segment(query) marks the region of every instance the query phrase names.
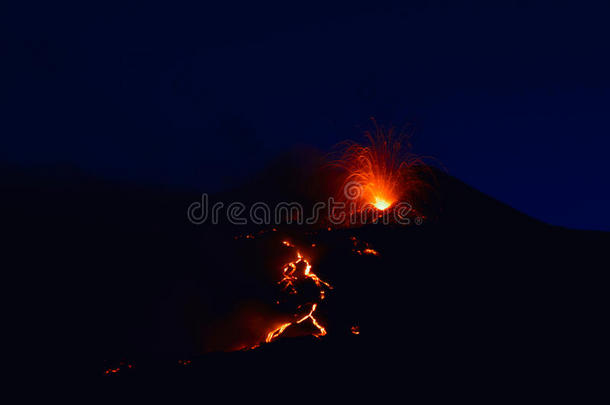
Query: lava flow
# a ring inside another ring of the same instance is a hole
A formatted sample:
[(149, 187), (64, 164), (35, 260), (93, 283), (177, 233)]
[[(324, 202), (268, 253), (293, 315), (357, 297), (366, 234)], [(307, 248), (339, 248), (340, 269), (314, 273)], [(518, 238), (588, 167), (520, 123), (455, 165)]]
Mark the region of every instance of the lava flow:
[[(283, 277), (278, 284), (282, 285), (282, 290), (287, 291), (290, 295), (298, 294), (297, 283), (308, 280), (311, 280), (319, 290), (319, 301), (309, 302), (297, 306), (297, 312), (293, 315), (297, 320), (292, 322), (288, 322), (281, 325), (267, 334), (265, 341), (268, 343), (280, 336), (290, 325), (299, 324), (311, 319), (312, 325), (318, 330), (313, 335), (317, 337), (326, 335), (326, 329), (319, 322), (314, 315), (320, 301), (324, 300), (326, 289), (332, 289), (331, 285), (319, 278), (316, 274), (312, 272), (312, 267), (309, 261), (297, 250), (296, 253), (296, 259), (284, 265), (282, 269)], [(295, 247), (290, 243), (284, 240), (283, 244), (288, 247), (293, 248)], [(306, 313), (300, 312), (303, 308), (310, 308)]]

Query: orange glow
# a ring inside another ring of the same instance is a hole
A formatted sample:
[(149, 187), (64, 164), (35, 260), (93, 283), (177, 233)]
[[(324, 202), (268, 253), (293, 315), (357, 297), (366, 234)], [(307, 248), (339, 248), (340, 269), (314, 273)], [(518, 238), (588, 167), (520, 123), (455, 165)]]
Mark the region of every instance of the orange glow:
[(368, 255), (379, 256), (379, 252), (371, 247), (369, 243), (367, 242), (358, 240), (355, 236), (353, 236), (349, 238), (352, 240), (353, 246), (354, 246), (352, 250), (355, 253), (359, 255)]
[(375, 124), (375, 132), (366, 131), (364, 135), (367, 141), (366, 146), (349, 140), (343, 143), (339, 158), (331, 163), (344, 171), (345, 175), (341, 190), (341, 198), (347, 200), (349, 213), (362, 212), (369, 206), (381, 211), (387, 210), (395, 204), (411, 197), (411, 193), (420, 191), (423, 186), (423, 182), (417, 173), (417, 169), (424, 166), (423, 161), (418, 157), (410, 152), (411, 146), (406, 136), (400, 134), (396, 134), (393, 128), (387, 130)]
[(115, 374), (120, 373), (122, 369), (121, 366), (125, 366), (129, 369), (132, 369), (133, 365), (131, 364), (125, 364), (125, 362), (120, 362), (120, 366), (119, 366), (115, 368), (109, 368), (104, 371), (105, 376), (106, 375)]
[(324, 327), (320, 325), (317, 321), (313, 316), (313, 314), (317, 308), (317, 304), (315, 302), (312, 306), (311, 310), (308, 314), (296, 322), (300, 323), (310, 318), (313, 324), (317, 329), (318, 327), (319, 333), (313, 335), (317, 337), (326, 335), (326, 331)]
[[(332, 290), (332, 286), (326, 282), (322, 280), (315, 274), (310, 271), (312, 267), (308, 260), (302, 256), (298, 250), (297, 252), (297, 260), (290, 262), (283, 266), (282, 270), (283, 272), (283, 278), (277, 283), (283, 285), (283, 288), (289, 290), (290, 295), (298, 293), (293, 283), (299, 279), (299, 275), (297, 274), (297, 267), (304, 267), (303, 272), (303, 276), (312, 279), (320, 289), (323, 285)], [(294, 246), (285, 241), (282, 243), (287, 246), (293, 247)], [(323, 297), (323, 290), (321, 290), (321, 294)]]
[(390, 203), (383, 199), (378, 197), (375, 197), (375, 201), (373, 205), (377, 208), (377, 209), (382, 211), (391, 206), (391, 203)]
[(358, 326), (352, 326), (351, 329), (351, 333), (357, 335), (361, 334), (360, 333), (359, 328)]
[[(325, 299), (326, 288), (331, 290), (333, 287), (325, 281), (319, 278), (316, 274), (312, 272), (312, 266), (308, 260), (298, 250), (296, 253), (296, 259), (286, 264), (282, 268), (283, 277), (278, 283), (290, 294), (297, 294), (298, 292), (295, 283), (300, 280), (306, 278), (313, 280), (315, 284), (320, 290), (320, 301)], [(287, 322), (267, 333), (265, 340), (268, 343), (279, 337), (287, 328), (294, 324), (300, 324), (310, 319), (313, 325), (317, 328), (318, 332), (314, 333), (314, 336), (319, 337), (327, 334), (325, 327), (321, 325), (313, 315), (318, 306), (318, 302), (306, 303), (307, 306), (311, 305), (310, 310), (307, 314), (303, 315), (294, 314), (294, 317), (299, 319), (294, 322)], [(288, 247), (295, 248), (289, 241), (283, 241), (282, 244)], [(297, 311), (304, 306), (299, 305)]]
[(289, 322), (282, 325), (278, 328), (268, 333), (266, 339), (267, 344), (273, 340), (283, 333), (286, 328), (292, 324), (292, 322)]

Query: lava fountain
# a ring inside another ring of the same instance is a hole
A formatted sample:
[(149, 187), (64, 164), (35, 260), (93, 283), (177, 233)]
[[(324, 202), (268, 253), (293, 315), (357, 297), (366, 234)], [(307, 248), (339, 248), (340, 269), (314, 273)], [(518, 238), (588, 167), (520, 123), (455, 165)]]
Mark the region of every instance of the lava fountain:
[(363, 133), (368, 143), (364, 145), (353, 141), (347, 141), (340, 144), (339, 157), (330, 164), (339, 168), (344, 172), (344, 180), (342, 186), (343, 197), (351, 202), (349, 212), (360, 212), (368, 208), (373, 207), (379, 211), (387, 210), (400, 201), (406, 201), (411, 199), (413, 194), (421, 190), (425, 185), (419, 175), (421, 168), (425, 167), (422, 159), (411, 152), (411, 145), (404, 134), (396, 133), (394, 128), (385, 129), (374, 122), (376, 130)]

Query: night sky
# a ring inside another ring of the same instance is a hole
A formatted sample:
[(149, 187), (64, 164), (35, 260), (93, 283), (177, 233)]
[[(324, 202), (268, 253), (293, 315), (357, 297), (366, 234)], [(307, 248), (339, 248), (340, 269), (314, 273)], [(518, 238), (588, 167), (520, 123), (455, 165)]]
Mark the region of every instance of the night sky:
[(306, 146), (325, 152), (338, 142), (348, 138), (358, 140), (372, 115), (382, 124), (410, 125), (415, 152), (439, 159), (454, 176), (525, 213), (552, 224), (576, 228), (610, 230), (610, 161), (610, 82), (609, 73), (610, 6), (552, 2), (488, 2), (456, 6), (450, 2), (354, 3), (348, 8), (308, 2), (286, 2), (281, 6), (233, 3), (186, 5), (123, 2), (118, 5), (105, 2), (27, 4), (2, 16), (2, 134), (0, 142), (0, 163), (13, 165), (71, 167), (106, 178), (211, 192), (231, 187), (285, 151)]

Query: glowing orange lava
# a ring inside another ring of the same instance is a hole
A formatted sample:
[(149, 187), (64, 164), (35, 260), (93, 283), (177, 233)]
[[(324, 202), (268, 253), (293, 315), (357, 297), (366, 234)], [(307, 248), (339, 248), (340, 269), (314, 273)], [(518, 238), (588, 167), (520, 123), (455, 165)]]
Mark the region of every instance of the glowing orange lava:
[(282, 325), (278, 328), (268, 333), (266, 338), (266, 342), (268, 343), (272, 341), (272, 340), (276, 338), (284, 332), (284, 330), (292, 324), (292, 322), (289, 322)]
[(353, 247), (352, 251), (357, 254), (360, 255), (368, 255), (379, 256), (379, 252), (376, 250), (372, 248), (368, 242), (358, 240), (355, 236), (351, 236), (350, 239), (353, 243)]
[[(277, 283), (283, 286), (283, 290), (288, 290), (289, 294), (297, 294), (296, 282), (303, 279), (311, 279), (320, 290), (320, 300), (324, 300), (325, 296), (325, 288), (332, 289), (331, 285), (319, 278), (316, 274), (312, 272), (312, 267), (309, 261), (298, 251), (296, 253), (296, 259), (286, 264), (282, 268), (283, 278)], [(318, 302), (311, 302), (304, 305), (310, 308), (309, 313), (302, 315), (294, 314), (295, 318), (299, 318), (294, 322), (287, 322), (267, 333), (265, 341), (268, 343), (280, 336), (287, 328), (294, 324), (301, 324), (307, 320), (311, 320), (312, 324), (318, 329), (314, 336), (318, 337), (326, 335), (327, 331), (318, 321), (313, 315), (318, 306)], [(283, 245), (294, 249), (294, 245), (287, 241), (282, 241)], [(303, 308), (303, 305), (298, 305), (297, 310)]]
[(314, 303), (309, 313), (296, 322), (298, 324), (310, 318), (313, 324), (319, 331), (320, 332), (314, 335), (318, 337), (326, 335), (326, 331), (324, 327), (320, 325), (317, 321), (313, 316), (313, 314), (315, 311), (317, 307), (317, 303)]
[(379, 210), (384, 210), (391, 206), (391, 203), (390, 203), (383, 199), (378, 197), (375, 197), (375, 201), (373, 205)]
[[(312, 267), (308, 260), (302, 256), (298, 250), (297, 253), (297, 260), (285, 264), (282, 269), (283, 278), (277, 283), (283, 285), (283, 288), (289, 290), (290, 295), (298, 293), (294, 285), (294, 283), (299, 279), (299, 275), (297, 272), (300, 263), (303, 268), (303, 277), (312, 279), (319, 288), (321, 288), (321, 298), (324, 299), (324, 291), (321, 286), (325, 286), (332, 290), (332, 287), (328, 283), (322, 280), (315, 274), (310, 271)], [(295, 247), (289, 241), (282, 241), (283, 244), (288, 247)]]
[(348, 209), (351, 213), (364, 211), (369, 206), (381, 211), (387, 210), (400, 201), (406, 201), (413, 192), (419, 191), (424, 184), (416, 172), (418, 168), (424, 166), (421, 159), (409, 151), (411, 147), (406, 136), (395, 133), (393, 127), (386, 130), (375, 123), (375, 132), (366, 131), (364, 135), (368, 142), (367, 146), (351, 141), (344, 142), (341, 146), (340, 157), (331, 163), (335, 166), (340, 168), (346, 173), (342, 186), (342, 199), (346, 199), (352, 205)]

